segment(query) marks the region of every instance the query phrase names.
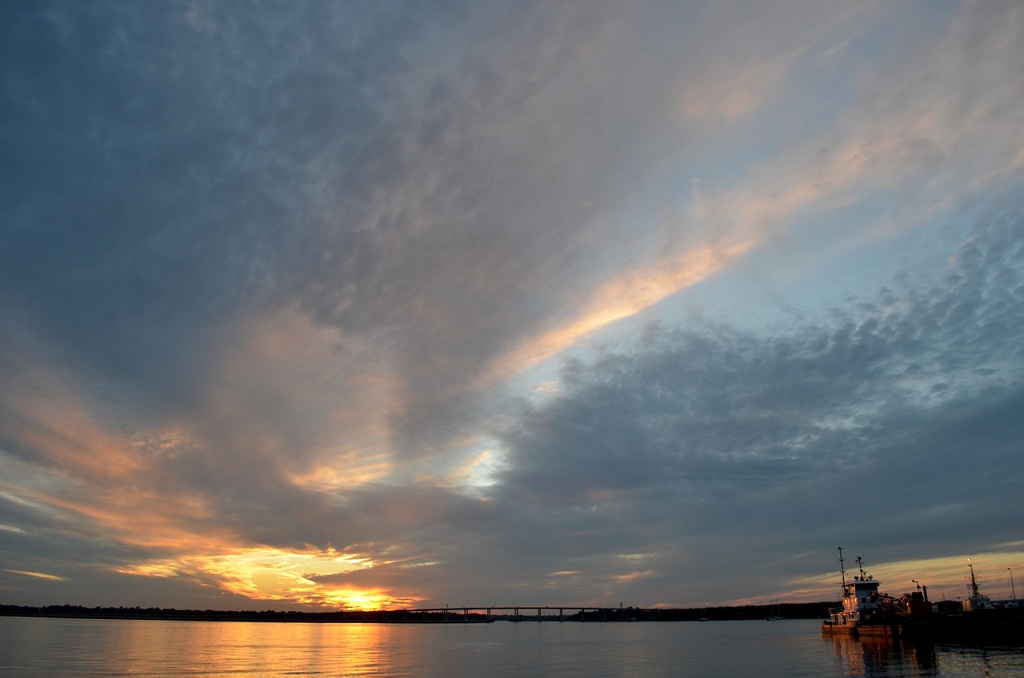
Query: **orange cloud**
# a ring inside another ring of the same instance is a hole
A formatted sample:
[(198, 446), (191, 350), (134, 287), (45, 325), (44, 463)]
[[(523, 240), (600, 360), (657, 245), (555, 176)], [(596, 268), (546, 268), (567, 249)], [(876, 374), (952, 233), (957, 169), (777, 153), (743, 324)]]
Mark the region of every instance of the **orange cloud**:
[(621, 582), (629, 582), (652, 577), (658, 573), (654, 570), (644, 570), (642, 571), (631, 572), (614, 577), (615, 580)]
[(517, 349), (499, 358), (477, 385), (490, 383), (538, 364), (571, 346), (583, 337), (596, 330), (637, 314), (685, 288), (708, 278), (751, 249), (758, 242), (752, 238), (741, 238), (729, 244), (711, 243), (664, 258), (646, 268), (638, 267), (608, 281), (594, 292), (586, 309), (567, 323), (552, 329), (539, 337), (530, 338)]
[(68, 581), (68, 579), (60, 576), (43, 573), (12, 569), (7, 569), (6, 572), (37, 578), (56, 581)]
[[(371, 569), (376, 564), (367, 558), (340, 553), (332, 549), (292, 551), (267, 547), (238, 549), (219, 553), (183, 555), (177, 558), (149, 561), (116, 568), (119, 573), (138, 576), (166, 578), (185, 576), (215, 581), (222, 590), (254, 600), (286, 601), (309, 605), (358, 609), (380, 609), (410, 604), (417, 599), (376, 586), (364, 587), (334, 584), (327, 576)], [(319, 577), (327, 577), (329, 581), (319, 582)]]
[(70, 398), (38, 399), (27, 397), (18, 406), (24, 424), (9, 433), (21, 446), (39, 451), (50, 461), (72, 476), (105, 483), (126, 478), (137, 472), (143, 466), (133, 447), (119, 434), (99, 424)]

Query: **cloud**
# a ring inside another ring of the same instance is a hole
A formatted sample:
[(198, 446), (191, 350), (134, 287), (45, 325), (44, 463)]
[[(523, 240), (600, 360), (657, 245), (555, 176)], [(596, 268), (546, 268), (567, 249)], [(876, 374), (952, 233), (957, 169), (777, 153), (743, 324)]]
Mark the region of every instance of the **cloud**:
[[(171, 5), (152, 9), (143, 21), (135, 9), (112, 3), (58, 12), (21, 12), (9, 29), (9, 49), (20, 56), (38, 49), (47, 59), (12, 58), (5, 107), (11, 110), (9, 133), (4, 137), (6, 178), (19, 188), (6, 197), (5, 281), (33, 311), (36, 323), (83, 361), (132, 385), (144, 384), (148, 396), (185, 397), (210, 326), (255, 304), (274, 302), (295, 282), (282, 264), (295, 258), (313, 258), (309, 189), (316, 158), (313, 150), (359, 156), (362, 145), (378, 138), (379, 103), (358, 93), (383, 72), (402, 67), (389, 50), (367, 46), (397, 27), (394, 16), (367, 13), (363, 18), (367, 34), (329, 40), (331, 24), (305, 34), (297, 32), (309, 22), (332, 20), (309, 5), (275, 13), (253, 12), (243, 27), (224, 11), (204, 5), (212, 30), (195, 33)], [(327, 73), (347, 55), (379, 68), (363, 73)], [(266, 49), (290, 55), (287, 59), (252, 59), (252, 55)], [(353, 191), (363, 167), (348, 166)], [(344, 187), (345, 176), (332, 177)]]
[[(4, 247), (0, 251), (0, 540), (11, 570), (53, 574), (97, 595), (124, 580), (143, 596), (147, 580), (194, 600), (220, 590), (226, 606), (254, 597), (313, 605), (341, 600), (409, 601), (500, 596), (507, 602), (563, 596), (581, 604), (619, 597), (669, 604), (713, 599), (679, 582), (710, 581), (714, 563), (736, 581), (755, 568), (746, 552), (762, 551), (766, 564), (728, 596), (745, 597), (820, 573), (819, 547), (842, 533), (896, 553), (900, 540), (939, 558), (969, 531), (980, 549), (1013, 542), (995, 505), (958, 493), (963, 448), (975, 449), (986, 486), (1012, 506), (1005, 469), (1013, 469), (1021, 313), (1019, 187), (1022, 174), (1020, 9), (1016, 4), (868, 6), (614, 4), (253, 5), (241, 16), (230, 7), (198, 2), (145, 8), (114, 3), (1, 10), (5, 124), (0, 139)], [(833, 496), (846, 483), (875, 489), (871, 510), (905, 515), (914, 538), (889, 525), (869, 533)], [(47, 580), (7, 573), (27, 597)], [(371, 564), (349, 571), (316, 569), (327, 562)]]
[[(502, 435), (509, 457), (499, 483), (502, 498), (544, 506), (546, 511), (592, 511), (609, 518), (588, 549), (593, 555), (629, 539), (624, 532), (642, 526), (677, 548), (722, 531), (734, 540), (740, 532), (755, 541), (768, 534), (795, 550), (815, 547), (816, 540), (842, 538), (882, 543), (909, 539), (923, 549), (966, 548), (964, 531), (1012, 531), (1012, 519), (985, 508), (1016, 502), (1012, 483), (996, 479), (1016, 464), (1012, 448), (1022, 433), (1011, 414), (1024, 396), (1017, 387), (1022, 355), (1011, 339), (1021, 331), (1023, 283), (1015, 260), (1022, 222), (1019, 216), (983, 223), (951, 260), (942, 288), (927, 279), (902, 290), (883, 289), (876, 298), (815, 325), (790, 328), (765, 338), (726, 326), (655, 331), (633, 349), (611, 351), (591, 363), (569, 362), (554, 397), (526, 408)], [(956, 468), (970, 464), (1001, 499), (962, 494)], [(839, 488), (862, 488), (868, 503), (849, 498), (857, 505), (855, 520)], [(905, 517), (898, 527), (887, 529), (884, 520), (895, 510)], [(955, 515), (941, 509), (954, 497), (961, 505)], [(621, 523), (610, 519), (621, 511), (628, 515)], [(721, 563), (723, 547), (710, 547)]]
[(66, 578), (54, 575), (42, 573), (17, 570), (6, 570), (7, 572), (18, 575), (33, 577), (41, 579), (57, 581), (66, 581)]

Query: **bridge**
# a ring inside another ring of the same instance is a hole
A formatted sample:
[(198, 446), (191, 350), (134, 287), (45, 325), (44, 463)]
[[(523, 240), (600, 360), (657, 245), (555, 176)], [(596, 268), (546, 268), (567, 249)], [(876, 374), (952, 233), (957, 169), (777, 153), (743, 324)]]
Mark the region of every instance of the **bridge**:
[(517, 622), (614, 621), (654, 621), (656, 610), (630, 607), (622, 608), (579, 606), (481, 606), (479, 607), (458, 607), (424, 608), (389, 611), (385, 614), (392, 621), (456, 623), (490, 622), (498, 620)]

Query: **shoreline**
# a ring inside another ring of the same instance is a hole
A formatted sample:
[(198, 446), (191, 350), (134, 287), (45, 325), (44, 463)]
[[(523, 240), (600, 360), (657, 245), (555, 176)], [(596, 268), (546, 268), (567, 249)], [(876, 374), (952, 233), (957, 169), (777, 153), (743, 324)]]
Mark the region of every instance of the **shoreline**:
[[(318, 623), (485, 623), (496, 621), (529, 622), (543, 621), (586, 622), (681, 621), (763, 621), (776, 613), (787, 619), (822, 619), (836, 602), (818, 602), (763, 605), (705, 607), (701, 608), (589, 608), (585, 621), (576, 615), (566, 615), (560, 619), (555, 615), (539, 616), (531, 614), (510, 615), (498, 614), (463, 613), (464, 609), (477, 610), (482, 608), (451, 608), (447, 611), (375, 610), (296, 611), (182, 610), (171, 608), (111, 607), (89, 607), (69, 605), (29, 606), (0, 604), (0, 616), (97, 619), (138, 619), (223, 622), (228, 621), (263, 622)], [(522, 606), (524, 612), (537, 607)]]

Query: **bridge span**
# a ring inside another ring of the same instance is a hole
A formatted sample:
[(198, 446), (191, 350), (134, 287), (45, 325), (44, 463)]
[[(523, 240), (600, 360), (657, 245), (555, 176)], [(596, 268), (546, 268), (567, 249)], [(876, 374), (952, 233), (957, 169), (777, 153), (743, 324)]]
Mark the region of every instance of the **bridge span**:
[(629, 621), (654, 621), (656, 610), (630, 607), (562, 606), (480, 606), (470, 607), (422, 608), (391, 611), (387, 613), (390, 619), (415, 622), (465, 623), (501, 621), (524, 622), (559, 622), (574, 621), (578, 622)]

